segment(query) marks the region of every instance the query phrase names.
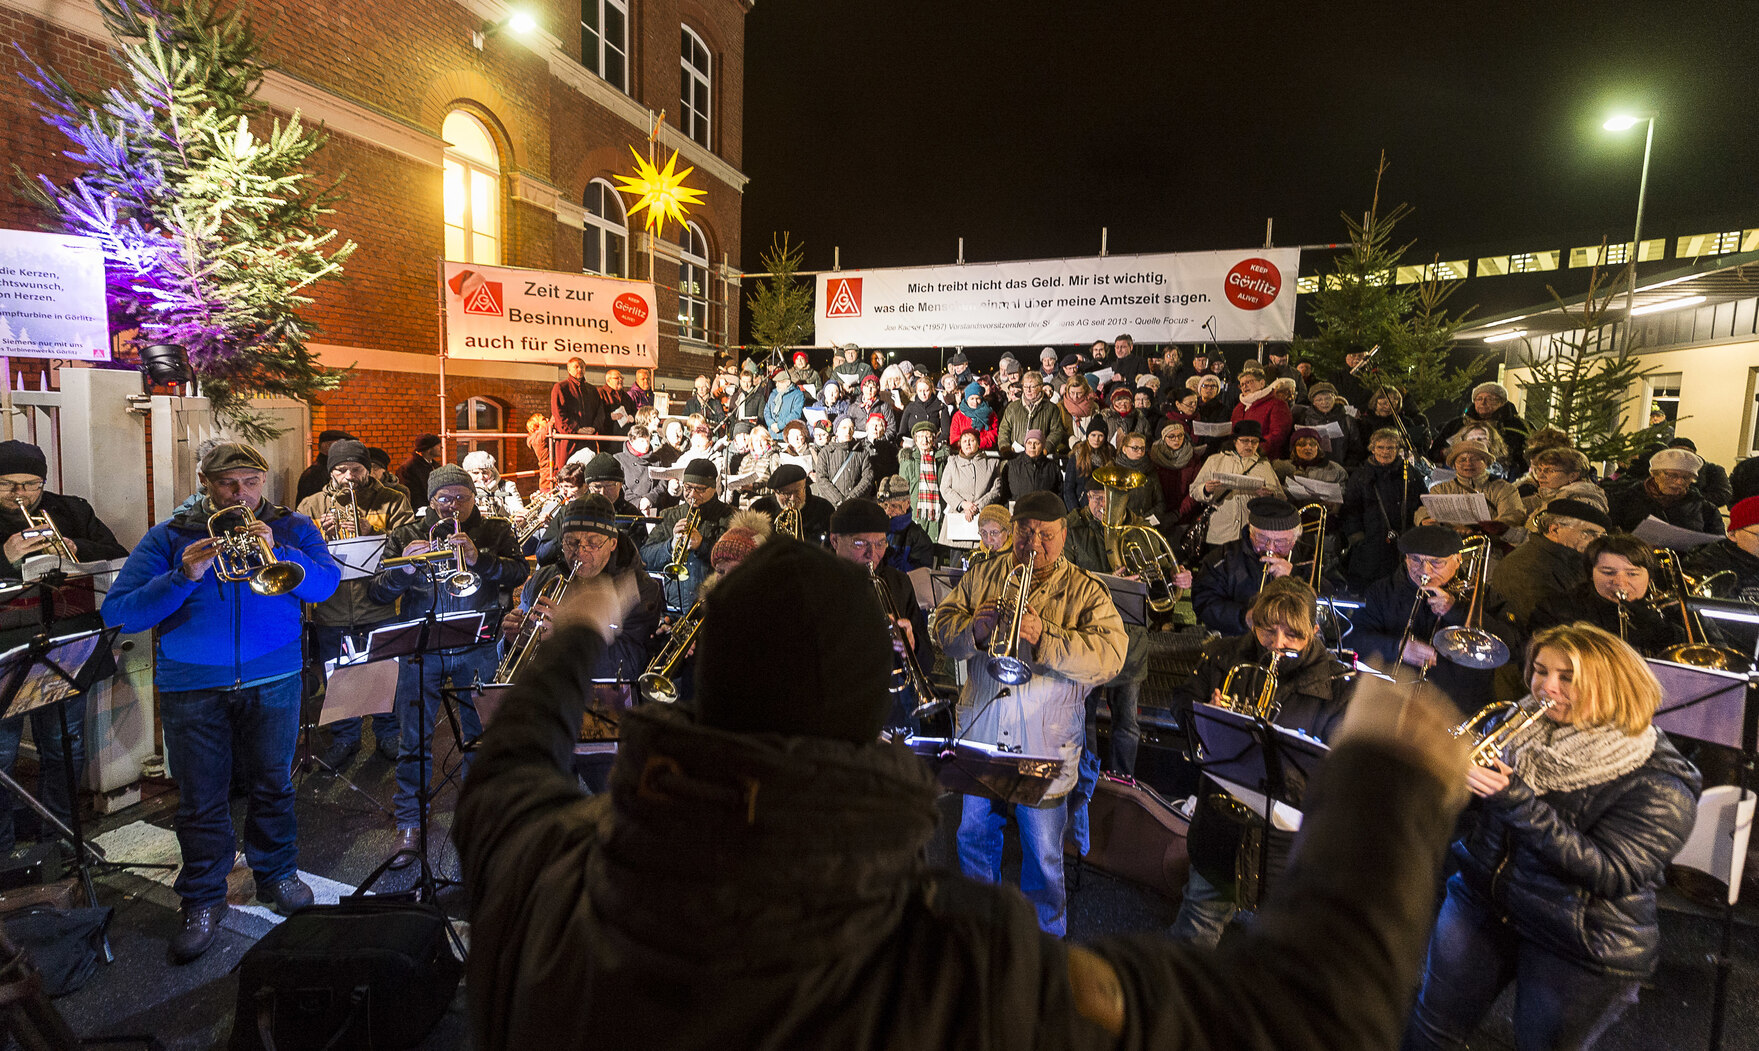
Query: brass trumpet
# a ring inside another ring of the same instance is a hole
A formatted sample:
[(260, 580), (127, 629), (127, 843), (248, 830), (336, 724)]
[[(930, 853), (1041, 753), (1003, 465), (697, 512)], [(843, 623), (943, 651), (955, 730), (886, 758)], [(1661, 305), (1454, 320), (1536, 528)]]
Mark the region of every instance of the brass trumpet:
[[(331, 489), (327, 490), (336, 520), (334, 534), (327, 538), (331, 540), (354, 539), (364, 534), (364, 525), (358, 502), (358, 491), (352, 480), (341, 490)], [(341, 512), (343, 507), (349, 508), (346, 513)]]
[(688, 562), (691, 533), (699, 530), (702, 516), (699, 508), (691, 507), (682, 519), (683, 529), (675, 536), (670, 561), (664, 570), (668, 577), (676, 581), (683, 581), (689, 578), (690, 570)]
[(986, 668), (991, 678), (1008, 685), (1021, 685), (1031, 680), (1033, 673), (1028, 663), (1019, 657), (1020, 631), (1035, 567), (1036, 553), (1029, 551), (1026, 564), (1011, 568), (1003, 584), (1003, 603), (998, 605), (998, 619), (989, 644)]
[(890, 688), (892, 693), (899, 694), (909, 689), (914, 691), (917, 699), (911, 715), (919, 720), (931, 716), (951, 703), (951, 698), (943, 695), (934, 685), (918, 661), (900, 624), (901, 616), (887, 586), (878, 573), (870, 569), (869, 579), (875, 590), (887, 619), (892, 637), (902, 655), (897, 662), (900, 666), (894, 673), (894, 685)]
[(703, 598), (698, 597), (689, 610), (674, 624), (660, 653), (653, 658), (642, 675), (637, 678), (636, 684), (645, 700), (663, 703), (674, 703), (678, 698), (678, 690), (673, 678), (677, 666), (689, 652), (700, 630), (705, 611)]
[(560, 573), (546, 582), (534, 597), (532, 605), (497, 669), (494, 683), (501, 684), (513, 682), (536, 649), (549, 618), (538, 610), (538, 603), (547, 599), (553, 605), (561, 601), (579, 568), (577, 564), (566, 573)]
[(78, 561), (70, 544), (45, 510), (35, 516), (20, 503), (19, 510), (25, 521), (27, 527), (21, 534), (29, 539), (48, 538), (48, 553), (64, 561)]
[[(1471, 738), (1474, 742), (1469, 754), (1472, 764), (1491, 769), (1511, 739), (1532, 724), (1554, 705), (1550, 700), (1530, 696), (1520, 701), (1493, 702), (1450, 730), (1450, 735), (1457, 739)], [(1504, 715), (1509, 716), (1494, 727), (1486, 729), (1493, 720)]]
[[(248, 581), (252, 591), (259, 595), (276, 596), (290, 592), (302, 582), (305, 574), (302, 566), (277, 559), (270, 541), (246, 531), (259, 520), (248, 506), (240, 504), (214, 511), (207, 520), (208, 535), (216, 541), (215, 573), (219, 579), (230, 582)], [(221, 531), (216, 524), (222, 517), (242, 514), (241, 524)]]

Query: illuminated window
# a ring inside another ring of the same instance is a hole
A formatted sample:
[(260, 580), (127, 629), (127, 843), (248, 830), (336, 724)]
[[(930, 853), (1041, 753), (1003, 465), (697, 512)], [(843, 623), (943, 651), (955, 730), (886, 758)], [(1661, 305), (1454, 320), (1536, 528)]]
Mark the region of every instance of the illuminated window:
[[(504, 415), (503, 406), (489, 398), (471, 397), (455, 406), (455, 431), (472, 431), (501, 432)], [(453, 463), (460, 463), (466, 454), (479, 450), (486, 451), (495, 457), (498, 469), (504, 473), (513, 469), (504, 458), (504, 443), (502, 439), (471, 438), (456, 440)]]
[(681, 254), (679, 281), (679, 311), (680, 339), (706, 341), (708, 313), (708, 265), (706, 240), (698, 227), (691, 222), (680, 227), (678, 242)]
[(499, 264), (499, 212), (500, 186), (498, 150), (486, 126), (475, 117), (462, 111), (454, 111), (445, 118), (443, 136), (446, 143), (443, 172), (445, 237), (445, 257), (450, 260), (491, 264)]
[(627, 235), (625, 211), (619, 194), (604, 180), (595, 180), (588, 184), (583, 201), (587, 211), (583, 236), (583, 270), (587, 272), (626, 278)]
[(684, 134), (705, 147), (710, 147), (710, 125), (711, 105), (710, 92), (711, 58), (709, 50), (701, 38), (688, 27), (681, 27), (681, 100), (680, 127)]
[(1320, 282), (1320, 277), (1311, 275), (1298, 277), (1296, 285), (1296, 290), (1298, 295), (1310, 294), (1319, 290)]
[(582, 32), (581, 59), (583, 65), (622, 92), (628, 93), (627, 72), (627, 39), (628, 9), (627, 0), (581, 0), (581, 28)]

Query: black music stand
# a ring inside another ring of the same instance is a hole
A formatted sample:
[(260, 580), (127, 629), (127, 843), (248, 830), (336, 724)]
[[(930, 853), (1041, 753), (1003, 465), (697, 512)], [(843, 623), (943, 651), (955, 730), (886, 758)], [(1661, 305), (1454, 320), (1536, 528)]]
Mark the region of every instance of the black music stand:
[[(1738, 831), (1739, 806), (1750, 794), (1756, 754), (1759, 747), (1759, 673), (1734, 674), (1652, 659), (1645, 661), (1663, 685), (1663, 701), (1652, 722), (1658, 729), (1685, 737), (1738, 749), (1736, 810)], [(1709, 1046), (1712, 1051), (1721, 1051), (1727, 1004), (1727, 986), (1732, 967), (1734, 912), (1739, 886), (1730, 886), (1724, 898), (1721, 941), (1711, 959), (1715, 966)]]
[[(422, 619), (381, 626), (368, 634), (368, 661), (405, 657), (415, 663), (419, 677), (425, 656), (476, 645), (482, 633), (485, 617), (483, 611), (467, 611), (438, 616), (431, 606)], [(430, 825), (428, 812), (431, 795), (428, 785), (428, 761), (423, 748), (427, 741), (428, 728), (425, 713), (425, 689), (421, 689), (415, 699), (418, 738), (415, 755), (418, 761), (418, 857), (420, 873), (416, 886), (419, 899), (434, 903), (440, 890), (459, 882), (436, 877), (429, 858)], [(381, 864), (362, 884), (362, 892), (396, 861), (400, 851)]]
[(938, 783), (946, 790), (963, 794), (987, 796), (1005, 803), (1037, 806), (1062, 770), (1063, 762), (1060, 758), (1028, 756), (1000, 751), (992, 746), (941, 737), (911, 737), (904, 745), (927, 762)]
[(1314, 779), (1330, 747), (1303, 733), (1208, 703), (1193, 704), (1191, 724), (1192, 759), (1195, 766), (1261, 816), (1264, 822), (1258, 861), (1258, 887), (1254, 909), (1266, 892), (1272, 833), (1278, 804), (1299, 811), (1305, 786)]

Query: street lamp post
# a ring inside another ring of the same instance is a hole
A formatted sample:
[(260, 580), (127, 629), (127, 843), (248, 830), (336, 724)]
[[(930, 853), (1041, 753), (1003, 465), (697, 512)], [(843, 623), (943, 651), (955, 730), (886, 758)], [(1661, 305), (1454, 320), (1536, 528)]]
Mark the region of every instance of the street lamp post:
[(1641, 235), (1655, 120), (1653, 113), (1639, 116), (1627, 115), (1616, 116), (1606, 121), (1603, 127), (1610, 131), (1624, 131), (1634, 126), (1640, 121), (1646, 124), (1645, 146), (1640, 179), (1633, 241), (1629, 263), (1630, 273), (1627, 295), (1626, 345), (1632, 338), (1634, 298), (1636, 279), (1636, 268), (1641, 246)]

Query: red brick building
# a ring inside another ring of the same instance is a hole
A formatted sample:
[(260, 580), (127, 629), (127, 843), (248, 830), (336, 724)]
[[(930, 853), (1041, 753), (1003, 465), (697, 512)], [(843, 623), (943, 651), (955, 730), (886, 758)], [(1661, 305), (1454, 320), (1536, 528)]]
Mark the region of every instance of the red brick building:
[[(346, 174), (345, 199), (331, 221), (359, 246), (341, 278), (321, 286), (309, 317), (319, 329), (312, 343), (325, 364), (354, 370), (341, 388), (313, 406), (313, 431), (338, 426), (402, 459), (418, 433), (437, 430), (444, 410), (452, 428), (522, 432), (530, 414), (545, 410), (557, 370), (548, 366), (449, 360), (444, 407), (439, 401), (439, 258), (655, 279), (659, 292), (661, 376), (685, 379), (706, 368), (737, 329), (737, 289), (726, 263), (740, 258), (744, 20), (751, 0), (519, 0), (417, 0), (388, 4), (341, 0), (276, 0), (247, 8), (272, 64), (260, 95), (276, 111), (326, 126), (331, 142), (316, 158), (320, 176)], [(110, 40), (93, 6), (82, 0), (0, 0), (0, 39), (18, 42), (32, 58), (95, 86), (115, 77), (105, 51)], [(647, 237), (627, 222), (611, 176), (631, 172), (631, 145), (645, 152), (650, 129), (663, 109), (658, 148), (662, 160), (674, 147), (707, 197), (684, 230), (670, 223), (649, 274)], [(16, 51), (0, 50), (0, 114), (9, 161), (61, 180), (71, 174), (61, 137), (34, 114)], [(0, 192), (0, 226), (35, 229), (41, 218), (10, 182)], [(535, 466), (523, 441), (487, 443), (508, 470)]]

